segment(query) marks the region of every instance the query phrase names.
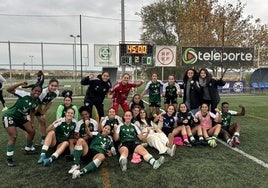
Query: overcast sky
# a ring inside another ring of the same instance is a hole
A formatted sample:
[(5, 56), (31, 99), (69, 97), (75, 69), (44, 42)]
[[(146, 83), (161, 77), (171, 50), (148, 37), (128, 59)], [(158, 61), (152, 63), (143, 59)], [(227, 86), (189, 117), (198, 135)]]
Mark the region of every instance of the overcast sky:
[[(0, 36), (0, 41), (43, 42), (73, 43), (74, 39), (69, 36), (71, 34), (75, 35), (79, 34), (79, 14), (83, 15), (82, 19), (83, 35), (83, 43), (92, 44), (118, 44), (121, 39), (121, 0), (33, 0), (0, 0), (0, 23), (1, 27)], [(125, 0), (126, 37), (126, 41), (140, 41), (141, 26), (140, 17), (134, 14), (140, 11), (142, 7), (158, 0)], [(40, 61), (40, 50), (37, 52), (32, 49), (36, 49), (36, 45), (33, 46), (15, 45), (11, 47), (12, 52), (12, 61), (16, 64), (22, 64), (23, 61), (29, 64), (30, 59), (29, 56), (34, 56), (34, 62)], [(252, 15), (256, 18), (261, 18), (263, 24), (268, 22), (268, 4), (266, 0), (242, 0), (242, 3), (247, 3), (245, 10), (244, 15)], [(47, 49), (47, 51), (53, 51), (57, 54), (61, 53), (66, 54), (67, 58), (72, 60), (72, 50), (70, 46), (60, 49)], [(8, 62), (7, 49), (7, 44), (0, 44), (0, 63), (4, 62)], [(235, 2), (235, 0), (231, 0), (230, 2)], [(48, 60), (49, 56), (44, 58)]]

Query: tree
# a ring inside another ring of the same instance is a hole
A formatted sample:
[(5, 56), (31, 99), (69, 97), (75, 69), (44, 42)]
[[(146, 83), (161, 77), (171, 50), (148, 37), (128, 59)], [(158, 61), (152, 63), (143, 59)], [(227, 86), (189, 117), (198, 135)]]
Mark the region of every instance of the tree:
[[(267, 46), (267, 26), (263, 25), (259, 22), (252, 23), (253, 16), (248, 16), (244, 19), (242, 15), (245, 4), (242, 4), (240, 0), (234, 5), (229, 3), (222, 5), (216, 0), (162, 0), (145, 7), (144, 6), (139, 14), (141, 17), (143, 22), (141, 39), (146, 42), (159, 45), (178, 45), (178, 51), (177, 68), (179, 72), (182, 67), (181, 64), (180, 50), (182, 46), (219, 46), (223, 48), (226, 47), (240, 47)], [(222, 67), (222, 76), (231, 67)], [(218, 67), (209, 67), (217, 74)]]

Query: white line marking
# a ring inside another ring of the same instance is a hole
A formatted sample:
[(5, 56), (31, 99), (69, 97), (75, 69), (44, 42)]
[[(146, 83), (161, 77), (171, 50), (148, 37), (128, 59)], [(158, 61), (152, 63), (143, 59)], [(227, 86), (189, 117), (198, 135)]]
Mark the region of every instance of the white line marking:
[(268, 168), (268, 164), (261, 160), (260, 160), (253, 156), (248, 154), (241, 150), (235, 147), (230, 147), (228, 144), (221, 140), (217, 139), (220, 143), (233, 150), (248, 158), (262, 166), (266, 168)]
[[(256, 158), (256, 157), (253, 156), (248, 154), (241, 150), (235, 147), (231, 147), (226, 143), (223, 141), (219, 139), (217, 139), (220, 143), (233, 150), (234, 151), (235, 151), (247, 158), (252, 160), (253, 161), (266, 168), (268, 168), (268, 164), (261, 160)], [(149, 103), (147, 101), (143, 100), (148, 106)], [(163, 111), (165, 110), (160, 109)]]

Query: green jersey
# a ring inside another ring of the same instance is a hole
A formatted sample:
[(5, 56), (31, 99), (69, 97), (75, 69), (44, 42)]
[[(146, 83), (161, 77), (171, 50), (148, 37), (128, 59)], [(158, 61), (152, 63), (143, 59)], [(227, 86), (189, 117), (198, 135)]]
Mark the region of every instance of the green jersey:
[(119, 116), (117, 114), (114, 119), (109, 119), (109, 118), (108, 116), (104, 117), (104, 118), (101, 123), (101, 124), (103, 128), (105, 125), (110, 125), (111, 127), (111, 131), (110, 135), (113, 135), (113, 129), (115, 124), (118, 125), (122, 124), (122, 123)]
[(117, 133), (119, 134), (120, 141), (121, 143), (128, 142), (139, 142), (137, 135), (141, 134), (141, 131), (140, 130), (136, 125), (132, 124), (128, 125), (128, 126), (124, 124), (120, 124), (122, 125), (119, 125), (117, 129)]
[[(75, 132), (77, 132), (78, 133), (79, 131), (79, 137), (81, 137), (82, 138), (86, 136), (86, 133), (85, 124), (84, 120), (80, 120), (77, 124), (76, 129), (75, 127)], [(90, 117), (90, 122), (88, 126), (91, 133), (92, 132), (97, 132), (98, 130), (98, 125), (97, 121), (91, 118)]]
[(55, 92), (51, 92), (47, 89), (49, 88), (45, 88), (45, 90), (44, 88), (40, 96), (39, 97), (39, 98), (41, 102), (41, 104), (45, 105), (49, 103), (54, 101), (58, 96), (59, 95), (59, 91), (57, 89)]
[(35, 110), (39, 104), (39, 98), (35, 99), (31, 97), (29, 92), (27, 92), (20, 90), (15, 90), (15, 95), (19, 97), (15, 104), (6, 111), (3, 115), (3, 117), (13, 117), (15, 121), (16, 120), (23, 118), (26, 119), (28, 115), (30, 115), (31, 110)]
[(162, 85), (163, 87), (163, 82), (159, 80), (158, 80), (155, 82), (149, 81), (146, 85), (145, 89), (148, 90), (149, 90), (149, 103), (153, 103), (152, 102), (154, 103), (161, 102), (161, 95), (160, 90)]
[(180, 88), (179, 84), (175, 83), (173, 84), (175, 85), (170, 85), (169, 83), (165, 83), (163, 87), (163, 92), (165, 92), (165, 97), (168, 98), (177, 98), (178, 96), (178, 94), (176, 93), (180, 92)]
[(77, 123), (75, 119), (71, 119), (73, 120), (69, 123), (68, 124), (65, 120), (65, 118), (61, 118), (59, 122), (55, 123), (54, 125), (56, 136), (57, 141), (60, 143), (64, 141), (68, 141), (71, 137), (73, 134)]
[(228, 130), (231, 124), (231, 119), (233, 115), (234, 117), (237, 113), (238, 112), (234, 111), (229, 110), (227, 113), (223, 114), (221, 114), (222, 120), (222, 128), (226, 130)]
[(90, 145), (90, 149), (94, 149), (94, 150), (99, 152), (103, 154), (106, 154), (108, 149), (111, 149), (109, 148), (113, 147), (113, 143), (111, 137), (109, 136), (104, 136), (100, 133), (97, 133), (96, 137), (95, 135)]

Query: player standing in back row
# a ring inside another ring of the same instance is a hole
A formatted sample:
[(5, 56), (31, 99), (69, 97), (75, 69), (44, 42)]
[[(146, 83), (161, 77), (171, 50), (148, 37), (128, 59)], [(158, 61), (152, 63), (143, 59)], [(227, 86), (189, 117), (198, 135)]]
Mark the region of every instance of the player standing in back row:
[(145, 81), (141, 80), (137, 83), (131, 83), (129, 82), (130, 76), (128, 73), (124, 73), (122, 77), (122, 80), (116, 83), (111, 90), (112, 100), (112, 107), (115, 111), (116, 115), (118, 115), (118, 111), (119, 107), (120, 104), (124, 112), (129, 111), (129, 104), (127, 100), (131, 88), (133, 88), (141, 86), (144, 82)]
[(152, 80), (147, 83), (145, 88), (141, 95), (142, 98), (148, 89), (149, 91), (149, 117), (152, 117), (153, 111), (155, 107), (155, 112), (156, 114), (160, 114), (161, 101), (161, 97), (160, 88), (164, 85), (163, 82), (157, 79), (158, 77), (159, 76), (155, 73), (153, 73), (152, 76)]

